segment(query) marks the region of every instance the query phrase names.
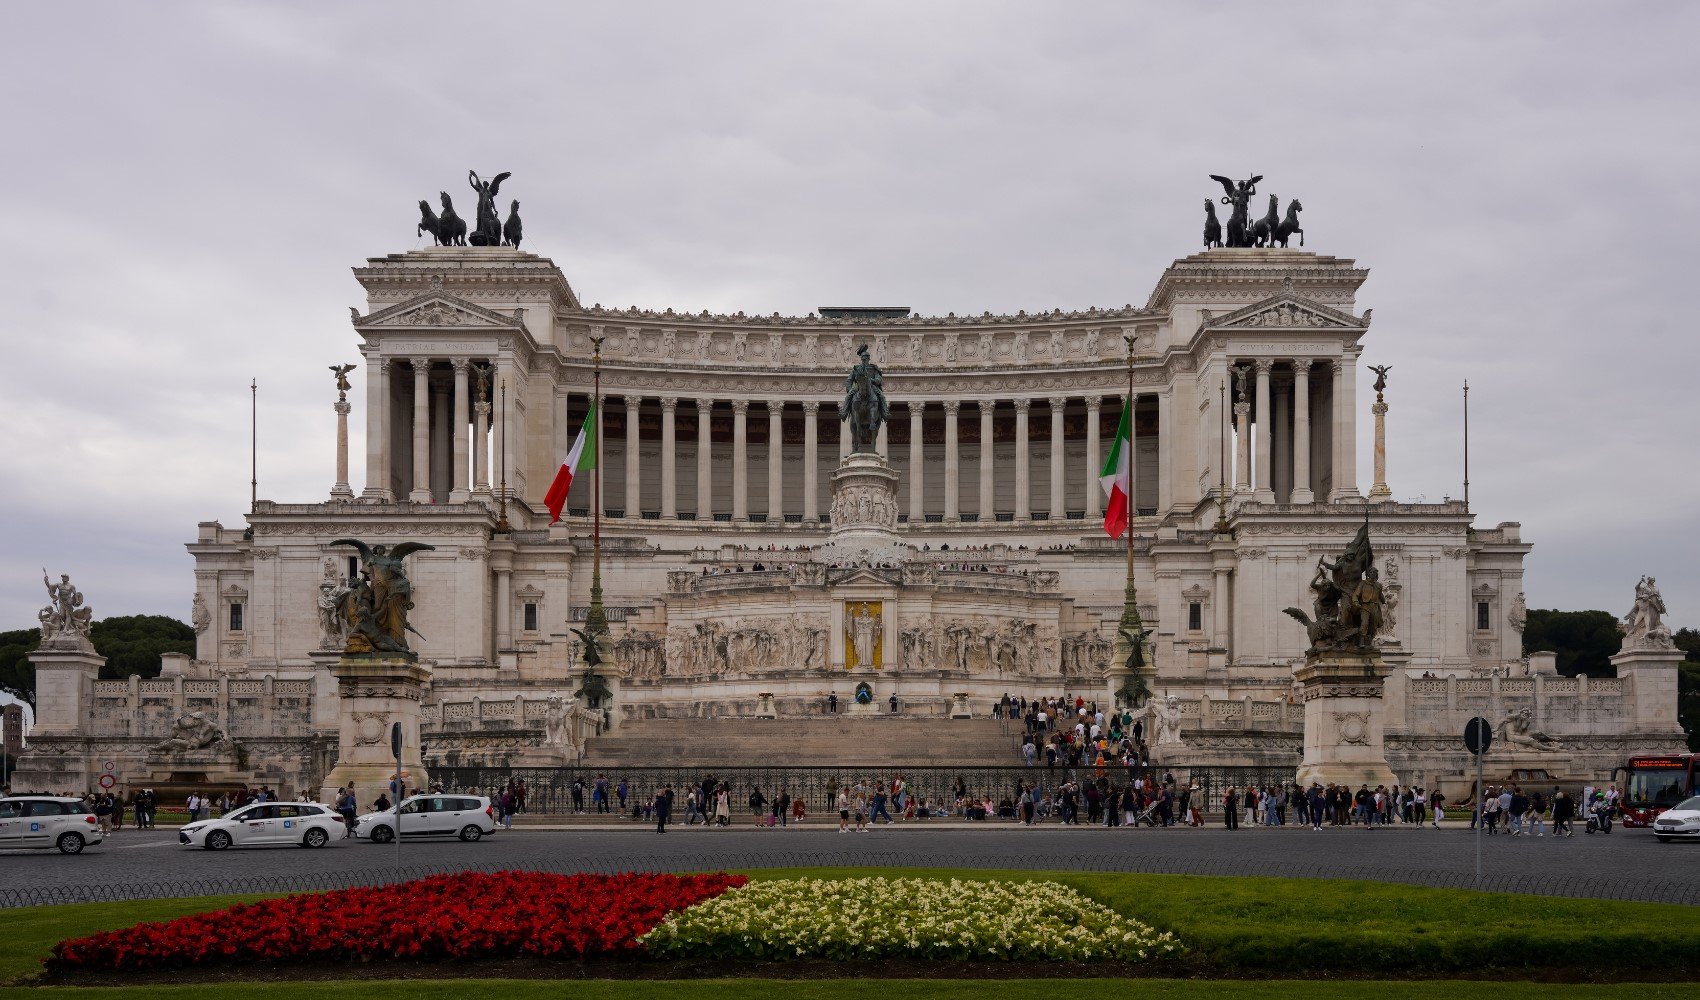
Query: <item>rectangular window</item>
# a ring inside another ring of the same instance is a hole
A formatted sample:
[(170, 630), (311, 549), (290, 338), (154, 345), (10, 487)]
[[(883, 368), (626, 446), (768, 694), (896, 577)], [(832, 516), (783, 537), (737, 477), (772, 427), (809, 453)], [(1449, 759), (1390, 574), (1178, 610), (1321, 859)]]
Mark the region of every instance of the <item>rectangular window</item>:
[(229, 625), (229, 632), (244, 632), (244, 605), (238, 601), (230, 604)]
[(1202, 631), (1202, 603), (1195, 601), (1189, 603), (1188, 618), (1188, 627), (1189, 631)]
[(1476, 607), (1476, 629), (1480, 631), (1487, 631), (1491, 629), (1490, 605), (1488, 601), (1478, 601)]
[(523, 610), (524, 631), (531, 632), (537, 631), (538, 627), (538, 605), (534, 602), (526, 602)]

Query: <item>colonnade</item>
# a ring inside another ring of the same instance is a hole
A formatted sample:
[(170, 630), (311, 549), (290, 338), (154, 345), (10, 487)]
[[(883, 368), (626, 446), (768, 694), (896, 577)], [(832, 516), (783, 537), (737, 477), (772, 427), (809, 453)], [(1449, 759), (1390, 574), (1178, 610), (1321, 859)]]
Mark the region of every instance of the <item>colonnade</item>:
[(1230, 463), (1234, 493), (1259, 501), (1299, 504), (1356, 497), (1355, 452), (1355, 376), (1350, 359), (1335, 358), (1324, 361), (1320, 368), (1313, 358), (1286, 359), (1261, 358), (1229, 361), (1230, 366), (1245, 372), (1246, 393), (1233, 398), (1231, 421), (1234, 453)]

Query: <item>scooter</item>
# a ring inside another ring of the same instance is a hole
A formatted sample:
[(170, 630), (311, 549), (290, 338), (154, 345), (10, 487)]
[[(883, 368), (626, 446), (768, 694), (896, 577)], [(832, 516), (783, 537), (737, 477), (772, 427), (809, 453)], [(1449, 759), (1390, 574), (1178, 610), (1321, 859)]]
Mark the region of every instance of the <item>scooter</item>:
[(1586, 819), (1585, 832), (1590, 835), (1597, 832), (1610, 835), (1612, 827), (1612, 822), (1609, 808), (1601, 807), (1590, 811)]

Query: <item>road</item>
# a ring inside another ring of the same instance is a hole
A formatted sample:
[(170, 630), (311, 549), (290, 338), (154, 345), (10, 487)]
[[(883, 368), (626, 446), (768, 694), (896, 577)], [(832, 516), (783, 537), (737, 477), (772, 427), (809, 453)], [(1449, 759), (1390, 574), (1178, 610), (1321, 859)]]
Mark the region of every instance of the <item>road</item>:
[[(279, 847), (213, 852), (178, 847), (174, 830), (124, 831), (77, 857), (48, 851), (0, 852), (0, 907), (78, 901), (333, 888), (416, 877), (433, 872), (516, 868), (555, 871), (684, 870), (809, 866), (876, 866), (1153, 872), (1355, 879), (1458, 888), (1474, 887), (1475, 836), (1465, 828), (1281, 829), (1105, 829), (1092, 827), (930, 826), (883, 827), (859, 836), (813, 825), (778, 830), (673, 828), (664, 836), (647, 829), (514, 829), (476, 843), (408, 840), (398, 849), (344, 839), (319, 850)], [(1518, 893), (1700, 904), (1700, 845), (1657, 843), (1648, 832), (1619, 829), (1612, 834), (1566, 838), (1483, 837), (1484, 888)]]

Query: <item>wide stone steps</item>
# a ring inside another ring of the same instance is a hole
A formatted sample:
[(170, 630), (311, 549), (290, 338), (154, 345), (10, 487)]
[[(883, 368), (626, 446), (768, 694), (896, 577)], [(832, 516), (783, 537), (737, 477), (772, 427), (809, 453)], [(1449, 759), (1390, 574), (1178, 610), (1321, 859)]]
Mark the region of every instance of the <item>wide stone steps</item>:
[(800, 719), (709, 719), (641, 720), (624, 723), (618, 731), (589, 741), (583, 763), (586, 767), (703, 765), (732, 767), (774, 765), (925, 765), (929, 764), (1004, 765), (1019, 763), (1014, 722), (1006, 734), (1003, 722), (990, 719), (926, 719), (885, 716), (849, 717)]

